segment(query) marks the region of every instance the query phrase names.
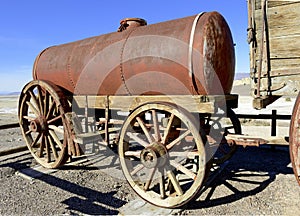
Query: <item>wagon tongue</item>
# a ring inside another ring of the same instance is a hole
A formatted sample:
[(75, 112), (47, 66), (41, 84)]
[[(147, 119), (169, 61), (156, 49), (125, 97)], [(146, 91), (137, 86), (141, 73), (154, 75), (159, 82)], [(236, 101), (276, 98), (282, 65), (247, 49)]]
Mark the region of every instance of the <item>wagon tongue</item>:
[(226, 139), (229, 144), (231, 143), (233, 146), (233, 144), (238, 145), (245, 146), (243, 147), (250, 146), (255, 146), (259, 147), (260, 145), (267, 144), (268, 142), (268, 141), (261, 138), (254, 137), (250, 137), (245, 135), (232, 134), (228, 134), (230, 135), (225, 136)]

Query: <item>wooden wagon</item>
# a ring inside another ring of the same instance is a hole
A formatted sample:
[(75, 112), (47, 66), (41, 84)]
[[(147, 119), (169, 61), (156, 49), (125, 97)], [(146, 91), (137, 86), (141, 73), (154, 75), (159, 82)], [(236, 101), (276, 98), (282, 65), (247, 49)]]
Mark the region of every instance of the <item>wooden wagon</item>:
[(297, 96), (291, 120), (289, 137), (290, 151), (290, 155), (295, 175), (298, 182), (300, 185), (300, 154), (299, 131), (299, 106), (300, 100), (298, 95), (300, 87), (300, 49), (300, 29), (299, 31), (300, 24), (299, 20), (300, 16), (300, 1), (292, 0), (248, 0), (248, 41), (250, 45), (250, 63), (251, 89), (251, 93), (254, 98), (253, 103), (253, 108), (261, 109), (272, 103), (282, 96)]

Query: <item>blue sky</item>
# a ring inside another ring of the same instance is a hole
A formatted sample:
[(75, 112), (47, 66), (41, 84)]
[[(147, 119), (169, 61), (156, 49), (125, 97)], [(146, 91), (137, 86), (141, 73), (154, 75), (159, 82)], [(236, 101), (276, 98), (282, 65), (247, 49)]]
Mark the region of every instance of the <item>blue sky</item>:
[(20, 91), (25, 84), (32, 79), (31, 75), (32, 67), (35, 58), (41, 50), (50, 46), (69, 42), (93, 36), (116, 31), (119, 26), (119, 21), (124, 18), (129, 17), (140, 17), (146, 19), (149, 24), (160, 22), (183, 17), (197, 14), (203, 11), (218, 11), (225, 17), (231, 29), (236, 47), (236, 72), (249, 73), (249, 49), (246, 41), (247, 35), (247, 0), (150, 0), (152, 1), (132, 0), (123, 1), (117, 0), (47, 0), (43, 1), (39, 0), (2, 0), (0, 6), (0, 92), (9, 91)]

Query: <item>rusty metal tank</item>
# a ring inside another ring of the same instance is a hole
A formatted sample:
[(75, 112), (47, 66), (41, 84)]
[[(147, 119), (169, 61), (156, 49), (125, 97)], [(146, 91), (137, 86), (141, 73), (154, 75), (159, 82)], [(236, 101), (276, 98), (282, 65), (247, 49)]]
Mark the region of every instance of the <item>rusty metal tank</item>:
[(118, 32), (111, 33), (48, 48), (40, 53), (35, 62), (33, 72), (34, 79), (50, 81), (74, 94), (85, 95), (153, 95), (157, 94), (172, 95), (198, 94), (203, 95), (229, 94), (233, 85), (235, 62), (234, 47), (230, 30), (224, 18), (217, 12), (208, 12), (188, 17), (150, 25), (146, 25), (145, 21), (141, 19), (127, 19), (121, 21), (121, 26)]

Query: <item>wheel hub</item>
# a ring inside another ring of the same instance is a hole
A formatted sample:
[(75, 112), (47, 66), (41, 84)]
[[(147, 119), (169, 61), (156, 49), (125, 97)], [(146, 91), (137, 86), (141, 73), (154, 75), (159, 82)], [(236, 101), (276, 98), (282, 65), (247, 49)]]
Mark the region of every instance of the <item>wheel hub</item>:
[(157, 167), (161, 167), (165, 165), (167, 160), (167, 149), (161, 143), (155, 142), (143, 150), (142, 151), (140, 156), (142, 164), (147, 168), (151, 169), (152, 168)]
[(31, 121), (29, 126), (31, 131), (41, 133), (39, 132), (43, 132), (47, 130), (47, 124), (45, 119), (41, 118), (37, 118)]

